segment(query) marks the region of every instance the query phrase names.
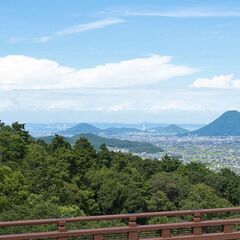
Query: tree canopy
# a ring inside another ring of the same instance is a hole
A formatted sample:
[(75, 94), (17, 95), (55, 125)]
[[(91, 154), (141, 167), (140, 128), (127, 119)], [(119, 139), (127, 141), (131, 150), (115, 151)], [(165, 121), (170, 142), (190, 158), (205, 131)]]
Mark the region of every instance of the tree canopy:
[(74, 145), (68, 144), (63, 137), (56, 135), (50, 144), (32, 138), (24, 128), (24, 124), (14, 123), (10, 127), (0, 122), (0, 220), (10, 220), (55, 217), (104, 214), (125, 213), (185, 209), (240, 206), (240, 177), (228, 169), (224, 169), (219, 172), (213, 172), (204, 165), (199, 163), (192, 163), (185, 165), (180, 161), (166, 156), (161, 160), (144, 159), (130, 154), (109, 151), (106, 145), (102, 145), (97, 152), (86, 138), (80, 137)]

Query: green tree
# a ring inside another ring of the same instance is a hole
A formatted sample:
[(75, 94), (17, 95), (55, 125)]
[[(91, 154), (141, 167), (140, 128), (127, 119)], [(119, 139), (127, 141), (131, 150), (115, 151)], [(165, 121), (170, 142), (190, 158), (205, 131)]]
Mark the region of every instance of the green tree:
[(240, 176), (235, 174), (235, 173), (230, 170), (225, 168), (224, 170), (223, 168), (219, 174), (220, 178), (217, 182), (216, 185), (217, 185), (216, 188), (219, 192), (221, 196), (227, 199), (233, 204), (237, 206), (240, 205)]
[(162, 171), (167, 172), (172, 172), (176, 171), (181, 164), (181, 161), (177, 159), (172, 158), (167, 155), (165, 155), (160, 162), (160, 166), (162, 170)]
[(174, 204), (170, 201), (165, 193), (161, 191), (158, 191), (147, 197), (146, 202), (147, 211), (167, 211), (176, 210), (176, 208)]
[(62, 148), (71, 149), (71, 147), (70, 143), (69, 143), (64, 139), (65, 138), (56, 134), (54, 138), (52, 140), (50, 145), (49, 146), (50, 150), (53, 152), (58, 149)]
[[(181, 165), (177, 170), (178, 173), (183, 176), (187, 176), (189, 180), (192, 184), (203, 183), (210, 183), (210, 181), (209, 181), (213, 173), (214, 177), (216, 177), (216, 175), (207, 168), (205, 164), (194, 162), (192, 162), (186, 165)], [(214, 184), (214, 181), (213, 182)]]
[(152, 195), (155, 194), (160, 191), (164, 192), (170, 201), (174, 203), (178, 208), (180, 201), (186, 197), (191, 187), (191, 185), (186, 177), (184, 177), (175, 173), (170, 173), (162, 172), (156, 174), (149, 180), (147, 184), (148, 188), (148, 194)]
[(135, 212), (143, 212), (145, 208), (144, 196), (145, 190), (144, 184), (146, 180), (142, 175), (136, 168), (128, 166), (128, 167), (124, 169), (124, 171), (120, 174), (119, 179), (124, 188), (123, 190), (124, 198), (123, 205), (124, 211), (132, 213)]
[(116, 172), (113, 171), (104, 167), (98, 170), (96, 170), (93, 168), (88, 171), (86, 175), (87, 182), (93, 191), (95, 196), (94, 197), (96, 201), (99, 205), (101, 212), (105, 214), (110, 213), (115, 213), (119, 212), (122, 207), (123, 201), (123, 187), (119, 181)]
[(20, 171), (14, 171), (10, 168), (6, 166), (0, 166), (0, 212), (4, 211), (2, 210), (7, 210), (11, 208), (15, 205), (20, 205), (24, 203), (29, 195), (27, 182), (24, 176), (23, 175)]
[(100, 147), (98, 154), (97, 163), (98, 166), (102, 167), (104, 166), (110, 168), (111, 166), (112, 159), (111, 154), (106, 145), (107, 144), (102, 144)]
[(20, 135), (14, 132), (10, 129), (4, 129), (0, 131), (0, 162), (9, 162), (11, 161), (16, 162), (20, 162), (21, 160), (25, 155), (27, 151), (27, 145), (26, 143)]
[(25, 130), (25, 124), (22, 124), (18, 122), (14, 122), (11, 126), (14, 132), (18, 134), (25, 142), (28, 142), (31, 138), (31, 137), (28, 131)]
[(86, 138), (80, 137), (76, 142), (74, 146), (74, 152), (76, 153), (77, 157), (75, 164), (74, 163), (77, 172), (83, 175), (93, 164), (96, 164), (96, 160), (97, 156), (96, 150), (94, 148)]
[(181, 208), (184, 209), (201, 209), (216, 208), (231, 207), (232, 205), (230, 202), (225, 199), (218, 196), (217, 195), (214, 189), (204, 184), (195, 184), (197, 185), (193, 185), (186, 199), (182, 200), (180, 204)]

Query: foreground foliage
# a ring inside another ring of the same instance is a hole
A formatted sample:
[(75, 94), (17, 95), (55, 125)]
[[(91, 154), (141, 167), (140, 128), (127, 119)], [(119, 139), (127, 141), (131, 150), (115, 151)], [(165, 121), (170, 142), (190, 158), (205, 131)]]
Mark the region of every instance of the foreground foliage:
[(203, 165), (198, 163), (192, 163), (184, 165), (178, 160), (165, 156), (162, 161), (145, 159), (129, 154), (110, 152), (104, 144), (97, 152), (85, 138), (79, 138), (74, 145), (71, 145), (60, 136), (55, 136), (50, 144), (46, 144), (44, 141), (32, 139), (22, 124), (14, 123), (11, 127), (0, 122), (0, 220), (9, 220), (43, 218), (88, 215), (123, 213), (187, 209), (240, 206), (240, 177), (228, 169), (224, 169), (219, 172), (212, 172)]

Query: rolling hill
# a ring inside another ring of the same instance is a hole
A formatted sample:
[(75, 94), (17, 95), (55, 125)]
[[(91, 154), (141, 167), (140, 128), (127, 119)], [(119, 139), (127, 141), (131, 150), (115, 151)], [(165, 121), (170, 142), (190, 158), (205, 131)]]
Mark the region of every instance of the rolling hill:
[(132, 132), (141, 132), (141, 130), (135, 128), (119, 127), (112, 127), (104, 129), (99, 128), (87, 123), (81, 123), (77, 125), (73, 127), (72, 127), (60, 132), (60, 135), (67, 136), (72, 136), (80, 134), (98, 134), (100, 133), (108, 135), (119, 134), (127, 133)]
[(240, 112), (236, 111), (230, 111), (226, 112), (218, 118), (209, 124), (197, 130), (193, 131), (190, 133), (191, 135), (206, 136), (240, 136)]
[[(76, 135), (72, 137), (65, 137), (66, 141), (67, 141), (72, 144), (74, 144), (77, 139), (81, 137), (83, 137), (87, 138), (92, 145), (97, 149), (102, 145), (100, 144), (105, 144), (109, 147), (114, 148), (125, 149), (129, 151), (129, 152), (138, 153), (142, 153), (144, 152), (149, 153), (153, 153), (162, 152), (163, 150), (161, 148), (150, 143), (133, 141), (125, 140), (121, 140), (114, 138), (107, 138), (92, 134), (87, 133), (89, 134), (82, 134)], [(47, 137), (44, 137), (38, 138), (48, 143), (50, 143), (54, 137), (55, 136), (45, 136)]]
[(151, 129), (151, 130), (156, 132), (162, 135), (174, 135), (185, 134), (189, 132), (189, 131), (174, 124), (173, 124), (171, 125), (170, 125), (166, 127), (158, 127)]
[(164, 128), (164, 132), (166, 133), (175, 135), (182, 134), (189, 132), (188, 130), (178, 126), (174, 124), (170, 125), (169, 126)]
[(77, 125), (60, 132), (61, 135), (67, 136), (71, 136), (79, 134), (84, 134), (89, 133), (96, 134), (102, 131), (98, 128), (87, 123), (81, 123)]

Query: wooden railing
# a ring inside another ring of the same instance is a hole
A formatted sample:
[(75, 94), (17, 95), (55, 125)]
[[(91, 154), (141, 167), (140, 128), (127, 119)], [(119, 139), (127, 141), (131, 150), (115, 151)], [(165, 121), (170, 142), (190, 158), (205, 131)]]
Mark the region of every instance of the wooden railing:
[[(154, 212), (134, 214), (126, 214), (112, 215), (77, 217), (72, 218), (50, 219), (15, 221), (0, 222), (0, 229), (7, 229), (13, 227), (40, 226), (41, 225), (51, 225), (55, 224), (57, 228), (53, 231), (18, 233), (0, 235), (0, 240), (11, 240), (56, 239), (62, 240), (73, 239), (80, 237), (82, 239), (92, 239), (96, 240), (113, 239), (123, 239), (136, 240), (140, 239), (149, 240), (191, 240), (195, 239), (204, 240), (215, 240), (240, 239), (240, 217), (224, 218), (211, 220), (203, 220), (202, 215), (206, 219), (205, 216), (211, 216), (213, 213), (216, 218), (220, 217), (216, 214), (232, 214), (235, 212), (237, 217), (240, 212), (240, 207), (238, 208), (208, 209), (200, 210), (175, 211), (161, 212)], [(68, 229), (67, 225), (75, 223), (88, 223), (94, 221), (98, 222), (105, 221), (111, 221), (113, 220), (120, 220), (128, 224), (124, 226), (99, 228), (77, 229)], [(192, 215), (192, 221), (183, 220), (176, 222), (164, 224), (137, 224), (140, 220), (156, 217), (181, 217), (185, 218)], [(204, 230), (207, 227), (212, 229), (210, 233)], [(180, 229), (188, 229), (187, 233)], [(173, 231), (178, 231), (177, 235)], [(150, 235), (150, 232), (155, 233)]]

